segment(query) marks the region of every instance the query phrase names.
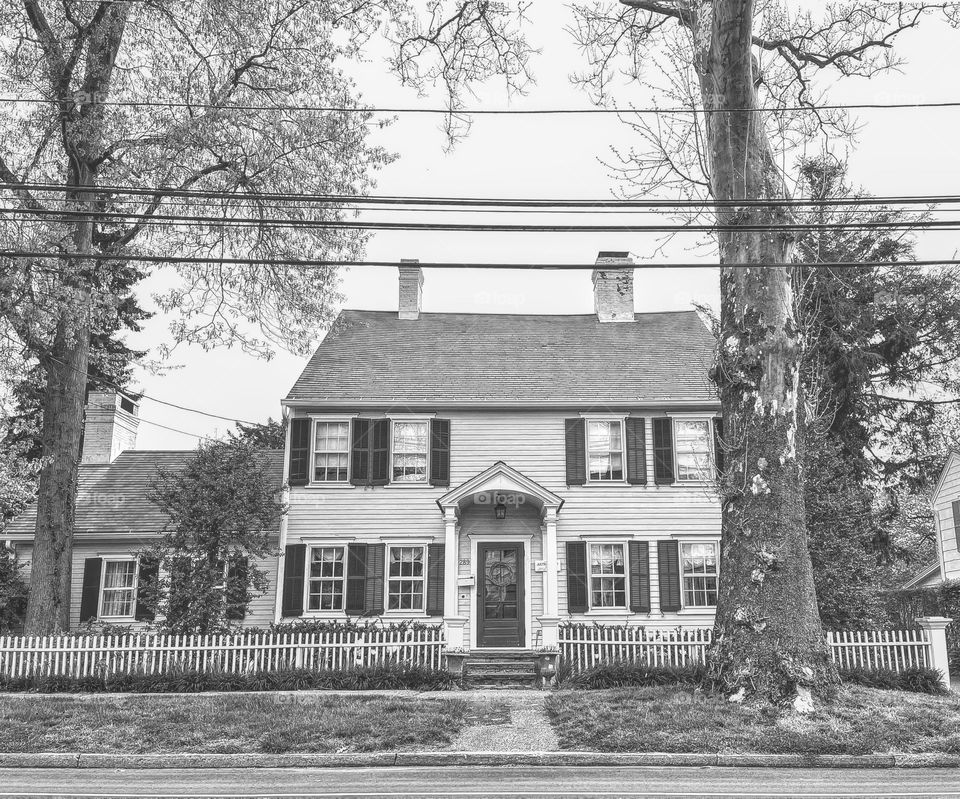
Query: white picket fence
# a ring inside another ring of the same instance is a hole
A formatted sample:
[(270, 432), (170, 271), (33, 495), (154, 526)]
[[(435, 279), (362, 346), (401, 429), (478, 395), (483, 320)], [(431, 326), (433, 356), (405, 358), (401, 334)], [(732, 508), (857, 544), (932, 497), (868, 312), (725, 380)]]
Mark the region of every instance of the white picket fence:
[(155, 674), (172, 671), (190, 670), (239, 674), (284, 669), (339, 670), (389, 664), (406, 664), (438, 669), (443, 667), (443, 629), (440, 625), (413, 629), (376, 629), (322, 633), (240, 635), (172, 635), (138, 634), (111, 636), (0, 637), (0, 677), (12, 678), (34, 676), (100, 677), (119, 674)]
[(559, 627), (559, 642), (561, 660), (577, 671), (612, 662), (635, 662), (642, 661), (657, 666), (679, 666), (703, 661), (711, 639), (712, 630), (708, 628), (674, 629), (665, 630), (631, 627), (571, 625)]
[[(641, 627), (626, 627), (570, 625), (561, 627), (559, 641), (561, 658), (576, 671), (611, 662), (644, 662), (658, 666), (680, 666), (704, 661), (713, 634), (710, 628), (674, 629), (649, 629)], [(839, 667), (883, 668), (898, 671), (913, 667), (928, 667), (932, 664), (931, 643), (926, 630), (827, 631), (827, 641), (831, 648), (832, 657)]]

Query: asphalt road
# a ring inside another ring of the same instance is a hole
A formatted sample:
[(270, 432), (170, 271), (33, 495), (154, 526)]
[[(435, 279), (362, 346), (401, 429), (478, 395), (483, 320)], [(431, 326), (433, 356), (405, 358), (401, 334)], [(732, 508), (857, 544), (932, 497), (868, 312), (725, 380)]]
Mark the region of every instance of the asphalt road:
[(263, 797), (271, 799), (286, 797), (423, 797), (434, 799), (462, 797), (534, 797), (538, 799), (588, 797), (755, 797), (960, 797), (960, 769), (806, 769), (619, 767), (498, 767), (403, 767), (358, 769), (171, 769), (141, 770), (48, 769), (0, 769), (0, 797)]

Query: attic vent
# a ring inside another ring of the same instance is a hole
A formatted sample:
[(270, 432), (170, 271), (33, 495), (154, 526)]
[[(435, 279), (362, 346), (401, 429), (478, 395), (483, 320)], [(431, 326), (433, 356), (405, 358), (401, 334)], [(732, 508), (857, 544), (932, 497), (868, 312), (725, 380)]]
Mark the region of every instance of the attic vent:
[(128, 397), (122, 396), (120, 400), (120, 406), (121, 410), (125, 411), (132, 414), (136, 412), (136, 406), (134, 402), (130, 399)]

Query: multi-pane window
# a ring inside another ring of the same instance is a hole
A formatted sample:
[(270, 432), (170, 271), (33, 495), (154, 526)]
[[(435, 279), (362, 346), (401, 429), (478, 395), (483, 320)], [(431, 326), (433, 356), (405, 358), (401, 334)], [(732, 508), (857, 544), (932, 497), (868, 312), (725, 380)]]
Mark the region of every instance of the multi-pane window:
[(591, 608), (626, 608), (625, 563), (623, 544), (590, 544), (590, 564)]
[(424, 547), (420, 546), (410, 547), (391, 547), (389, 551), (388, 564), (388, 610), (424, 610), (424, 588), (425, 580), (424, 557)]
[(608, 421), (589, 421), (587, 439), (589, 471), (590, 480), (623, 480), (623, 445), (622, 422), (618, 420)]
[(684, 594), (684, 605), (688, 607), (698, 607), (717, 606), (717, 546), (712, 543), (691, 543), (682, 545), (682, 571)]
[(312, 611), (331, 611), (342, 610), (344, 606), (345, 553), (343, 547), (312, 547), (309, 568), (308, 601), (308, 609)]
[(393, 457), (392, 478), (393, 482), (425, 482), (427, 478), (428, 426), (426, 421), (398, 421), (393, 422)]
[(345, 482), (348, 477), (349, 435), (349, 422), (322, 422), (318, 421), (315, 426), (314, 459), (314, 481), (321, 482)]
[(677, 419), (675, 423), (675, 444), (677, 479), (681, 481), (709, 480), (711, 453), (710, 428), (708, 420), (685, 420)]
[(113, 618), (118, 617), (134, 617), (136, 594), (137, 564), (135, 560), (105, 561), (102, 582), (100, 616)]

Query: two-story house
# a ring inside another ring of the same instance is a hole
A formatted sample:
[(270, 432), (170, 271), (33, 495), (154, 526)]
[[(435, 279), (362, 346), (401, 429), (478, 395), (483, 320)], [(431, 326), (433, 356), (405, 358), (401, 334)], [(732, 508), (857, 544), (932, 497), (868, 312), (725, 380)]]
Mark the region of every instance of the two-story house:
[[(243, 623), (262, 626), (280, 620), (368, 617), (443, 623), (448, 647), (526, 649), (556, 645), (561, 621), (668, 628), (711, 626), (717, 597), (720, 513), (713, 480), (719, 403), (707, 375), (715, 353), (713, 336), (694, 311), (634, 313), (634, 265), (625, 253), (601, 253), (593, 273), (594, 315), (506, 315), (421, 312), (423, 273), (414, 262), (400, 269), (399, 312), (343, 310), (282, 403), (289, 422), (282, 468), (289, 508), (279, 529), (278, 559), (264, 564), (274, 574), (269, 593), (256, 599)], [(135, 554), (166, 522), (145, 496), (158, 468), (178, 468), (190, 453), (133, 450), (138, 408), (117, 395), (94, 395), (88, 409), (74, 551), (74, 624), (92, 620), (131, 624), (150, 620), (138, 611), (137, 585), (146, 567)], [(28, 562), (35, 517), (32, 509), (11, 524), (6, 533)]]
[(634, 313), (634, 265), (626, 253), (600, 253), (593, 275), (595, 315), (507, 315), (421, 312), (423, 273), (414, 262), (400, 268), (399, 312), (343, 311), (282, 403), (289, 419), (285, 478), (289, 485), (289, 511), (283, 522), (276, 616), (283, 619), (376, 616), (389, 620), (443, 620), (448, 647), (526, 649), (557, 644), (558, 624), (565, 620), (664, 627), (711, 625), (717, 597), (720, 515), (713, 477), (719, 403), (708, 376), (714, 353), (714, 338), (696, 312)]

